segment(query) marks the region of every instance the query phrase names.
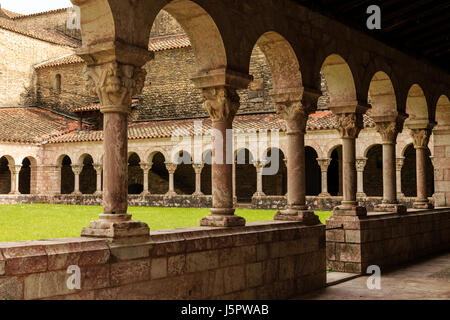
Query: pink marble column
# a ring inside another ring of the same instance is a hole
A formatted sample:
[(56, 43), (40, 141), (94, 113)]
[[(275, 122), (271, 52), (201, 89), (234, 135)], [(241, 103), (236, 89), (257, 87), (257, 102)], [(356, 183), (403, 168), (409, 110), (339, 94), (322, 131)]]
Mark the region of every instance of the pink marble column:
[(94, 164), (94, 168), (96, 172), (96, 192), (93, 194), (98, 195), (102, 195), (102, 178), (103, 166), (100, 164)]
[(403, 198), (404, 198), (404, 195), (402, 191), (402, 176), (401, 176), (403, 164), (404, 164), (404, 157), (402, 157), (396, 159), (396, 183), (397, 197), (398, 199)]
[(20, 194), (19, 189), (19, 177), (20, 171), (22, 167), (21, 165), (10, 165), (9, 167), (11, 174), (11, 191), (9, 194), (17, 195)]
[(426, 166), (427, 148), (429, 140), (431, 133), (431, 129), (414, 129), (411, 131), (414, 142), (414, 146), (416, 150), (416, 160), (417, 192), (417, 196), (416, 200), (413, 205), (414, 208), (419, 209), (429, 209), (434, 207), (430, 202), (427, 196), (427, 173)]
[(399, 204), (397, 197), (396, 165), (396, 155), (395, 151), (396, 141), (398, 134), (402, 130), (404, 119), (404, 117), (397, 117), (399, 118), (384, 121), (380, 121), (375, 117), (376, 128), (382, 138), (383, 158), (383, 200), (381, 205), (375, 206), (375, 211), (384, 212), (382, 211), (392, 212), (400, 214), (406, 214), (406, 206)]
[(357, 198), (366, 198), (367, 196), (364, 191), (364, 170), (367, 163), (368, 158), (358, 158), (360, 159), (356, 159), (357, 182), (357, 195), (356, 193)]
[(152, 164), (145, 163), (141, 163), (140, 166), (143, 171), (143, 191), (141, 194), (142, 196), (146, 196), (150, 195), (149, 188), (149, 172), (152, 166)]
[(316, 104), (315, 96), (305, 92), (302, 96), (291, 92), (288, 94), (273, 94), (272, 97), (276, 104), (277, 112), (284, 118), (287, 128), (287, 137), (288, 141), (287, 156), (288, 193), (287, 198), (287, 207), (283, 210), (277, 212), (274, 218), (275, 220), (298, 221), (308, 225), (312, 225), (320, 223), (319, 219), (314, 213), (314, 211), (310, 210), (306, 203), (305, 143), (304, 138), (309, 113), (315, 108)]
[(328, 174), (328, 168), (331, 163), (332, 159), (326, 158), (318, 158), (317, 160), (319, 165), (321, 169), (321, 186), (322, 192), (318, 195), (321, 197), (328, 197), (332, 196), (328, 193), (328, 182), (327, 178)]
[(72, 193), (72, 195), (77, 195), (75, 196), (81, 195), (80, 188), (80, 175), (83, 169), (83, 166), (81, 165), (72, 165), (72, 170), (74, 174), (74, 190)]
[(263, 191), (263, 171), (265, 164), (263, 161), (256, 161), (253, 163), (256, 169), (257, 179), (257, 190), (253, 196), (254, 197), (261, 197), (265, 196), (265, 193)]
[(343, 199), (340, 205), (334, 208), (334, 215), (351, 216), (363, 216), (367, 215), (367, 211), (365, 207), (359, 206), (356, 197), (357, 188), (356, 165), (356, 139), (358, 136), (360, 131), (363, 127), (362, 114), (354, 112), (337, 114), (338, 126), (342, 141), (342, 162), (343, 170), (342, 174), (343, 178)]
[(233, 159), (232, 136), (232, 122), (240, 104), (240, 99), (235, 89), (224, 86), (203, 89), (204, 103), (204, 107), (211, 117), (213, 130), (212, 171), (212, 195), (213, 207), (210, 215), (201, 220), (201, 226), (231, 227), (240, 226), (245, 225), (245, 219), (234, 214), (235, 210), (233, 200)]
[(193, 195), (198, 196), (202, 196), (203, 194), (201, 190), (201, 175), (204, 165), (205, 164), (198, 164), (194, 163), (193, 166), (196, 176), (195, 183), (195, 191)]
[[(139, 48), (133, 48), (133, 59), (138, 60), (138, 66), (120, 63), (115, 61), (97, 65), (88, 65), (85, 71), (85, 77), (91, 94), (97, 94), (100, 100), (100, 109), (103, 114), (104, 155), (103, 162), (103, 214), (100, 215), (99, 220), (91, 222), (89, 228), (83, 228), (82, 236), (88, 236), (117, 239), (122, 238), (132, 241), (141, 241), (149, 238), (149, 227), (145, 223), (131, 220), (131, 215), (127, 213), (128, 203), (128, 117), (131, 107), (131, 98), (142, 91), (146, 73), (141, 67), (151, 56), (151, 54)], [(96, 53), (90, 52), (92, 62), (92, 56)], [(107, 58), (101, 54), (102, 59)]]

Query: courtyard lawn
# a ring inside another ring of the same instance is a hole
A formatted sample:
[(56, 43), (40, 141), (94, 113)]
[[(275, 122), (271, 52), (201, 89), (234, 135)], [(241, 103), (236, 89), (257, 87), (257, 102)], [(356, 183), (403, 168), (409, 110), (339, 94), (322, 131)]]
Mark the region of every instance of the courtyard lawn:
[[(36, 204), (20, 204), (18, 205), (0, 205), (0, 242), (11, 241), (19, 241), (73, 237), (78, 237), (83, 227), (87, 227), (90, 221), (98, 219), (98, 215), (103, 210), (98, 206), (82, 206), (60, 205)], [(200, 219), (209, 214), (209, 209), (167, 208), (129, 207), (129, 213), (133, 214), (133, 219), (146, 222), (150, 225), (151, 230), (156, 230), (171, 229), (185, 227), (198, 226)], [(237, 214), (244, 217), (248, 222), (265, 221), (272, 220), (276, 210), (256, 210), (238, 209)], [(319, 216), (323, 224), (331, 216), (331, 212), (316, 212)]]

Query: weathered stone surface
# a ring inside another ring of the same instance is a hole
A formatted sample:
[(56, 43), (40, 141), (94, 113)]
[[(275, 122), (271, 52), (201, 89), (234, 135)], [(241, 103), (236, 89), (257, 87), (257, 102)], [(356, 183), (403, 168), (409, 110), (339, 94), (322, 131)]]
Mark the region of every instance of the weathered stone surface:
[(10, 277), (6, 278), (0, 278), (0, 300), (18, 300), (23, 299), (24, 295), (23, 290), (23, 283), (19, 278), (13, 277)]

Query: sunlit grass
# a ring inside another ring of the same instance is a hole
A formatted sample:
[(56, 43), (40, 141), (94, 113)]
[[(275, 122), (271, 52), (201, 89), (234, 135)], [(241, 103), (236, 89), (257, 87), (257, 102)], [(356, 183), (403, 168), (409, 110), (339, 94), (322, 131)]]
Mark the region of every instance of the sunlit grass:
[[(90, 221), (97, 219), (102, 210), (101, 206), (82, 206), (60, 205), (38, 204), (23, 204), (19, 205), (0, 205), (0, 241), (19, 241), (45, 239), (73, 237), (79, 236), (83, 227), (87, 227)], [(209, 209), (173, 208), (135, 207), (129, 207), (129, 213), (133, 214), (133, 219), (146, 222), (152, 230), (172, 229), (176, 228), (198, 226), (200, 219), (209, 214)], [(235, 213), (244, 217), (248, 222), (265, 221), (272, 220), (276, 210), (261, 210), (239, 209)], [(317, 212), (323, 224), (331, 214), (330, 212)]]

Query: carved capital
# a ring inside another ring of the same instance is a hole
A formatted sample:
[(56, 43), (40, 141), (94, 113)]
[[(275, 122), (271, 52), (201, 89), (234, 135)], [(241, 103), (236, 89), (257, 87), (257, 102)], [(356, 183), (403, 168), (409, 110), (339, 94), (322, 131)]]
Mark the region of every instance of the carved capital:
[(341, 114), (336, 114), (337, 118), (338, 128), (337, 128), (342, 138), (349, 138), (356, 139), (363, 128), (363, 117), (361, 113), (343, 113)]
[(128, 65), (116, 62), (110, 62), (105, 64), (90, 66), (85, 66), (84, 73), (87, 88), (91, 94), (96, 94), (100, 100), (101, 108), (101, 112), (105, 113), (110, 112), (114, 112), (129, 113), (131, 106), (131, 100), (134, 95), (141, 93), (145, 83), (146, 71), (142, 68), (131, 65)]
[(317, 160), (320, 167), (321, 167), (321, 171), (324, 172), (328, 171), (328, 168), (331, 163), (331, 160), (333, 159), (327, 158), (318, 158)]
[(268, 162), (266, 161), (261, 161), (263, 160), (258, 161), (254, 160), (256, 161), (253, 161), (253, 164), (256, 169), (258, 173), (260, 173), (262, 169), (266, 166)]
[(286, 101), (284, 102), (277, 102), (275, 106), (277, 113), (281, 115), (286, 122), (287, 126), (287, 134), (294, 133), (306, 133), (306, 127), (308, 116), (307, 112), (300, 101)]
[(222, 86), (224, 87), (216, 87), (204, 88), (202, 89), (204, 101), (203, 106), (210, 116), (213, 122), (226, 121), (232, 121), (240, 106), (240, 98), (235, 89), (228, 87)]
[(202, 163), (195, 163), (192, 165), (194, 170), (196, 174), (201, 174), (202, 171), (204, 167), (204, 164)]
[(399, 158), (396, 158), (396, 169), (397, 171), (401, 171), (402, 167), (403, 167), (405, 158), (403, 157)]
[(414, 148), (417, 149), (423, 148), (427, 148), (431, 134), (431, 129), (412, 129), (411, 132), (414, 142)]
[(80, 175), (83, 169), (83, 166), (79, 165), (72, 165), (72, 170), (75, 175)]
[(19, 174), (22, 167), (21, 165), (10, 165), (8, 166), (9, 168), (11, 173), (14, 174)]
[(103, 167), (101, 164), (95, 164), (93, 165), (94, 169), (99, 176), (102, 173)]
[(358, 158), (360, 159), (356, 159), (356, 170), (359, 171), (364, 171), (368, 159), (366, 158)]
[(394, 121), (390, 121), (392, 122), (382, 122), (376, 123), (376, 128), (377, 132), (381, 135), (383, 145), (384, 144), (391, 144), (395, 143), (400, 130), (398, 122)]
[(140, 165), (141, 169), (144, 171), (144, 175), (146, 173), (148, 173), (148, 172), (152, 167), (152, 163), (140, 163)]
[(166, 163), (166, 167), (169, 173), (170, 174), (174, 174), (176, 170), (178, 165), (173, 163)]

